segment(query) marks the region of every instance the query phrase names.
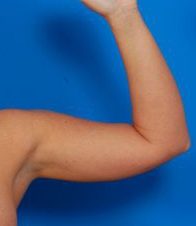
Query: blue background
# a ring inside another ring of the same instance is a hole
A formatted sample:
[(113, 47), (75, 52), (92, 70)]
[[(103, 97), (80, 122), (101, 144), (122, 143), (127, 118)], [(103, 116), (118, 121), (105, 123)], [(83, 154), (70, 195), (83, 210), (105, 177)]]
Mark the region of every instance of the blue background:
[[(113, 122), (130, 122), (131, 107), (127, 79), (121, 59), (112, 34), (109, 27), (105, 21), (95, 13), (91, 12), (77, 0), (0, 0), (0, 108), (46, 109), (73, 115), (98, 121)], [(29, 189), (18, 211), (19, 219), (19, 226), (89, 226), (125, 226), (175, 226), (196, 226), (195, 209), (196, 211), (195, 152), (195, 105), (196, 91), (195, 87), (196, 75), (196, 2), (192, 0), (144, 0), (139, 2), (141, 10), (146, 22), (150, 28), (175, 76), (183, 99), (192, 140), (192, 146), (189, 152), (150, 172), (140, 176), (120, 181), (104, 183), (74, 183), (51, 180), (36, 180)]]

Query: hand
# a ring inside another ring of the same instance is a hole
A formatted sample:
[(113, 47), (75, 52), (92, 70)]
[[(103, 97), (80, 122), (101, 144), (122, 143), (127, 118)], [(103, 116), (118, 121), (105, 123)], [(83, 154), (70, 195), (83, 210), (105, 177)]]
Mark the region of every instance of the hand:
[(109, 16), (114, 15), (118, 16), (120, 14), (122, 14), (130, 12), (130, 10), (137, 8), (137, 0), (82, 0), (83, 3), (96, 12), (100, 14), (106, 18), (111, 17)]

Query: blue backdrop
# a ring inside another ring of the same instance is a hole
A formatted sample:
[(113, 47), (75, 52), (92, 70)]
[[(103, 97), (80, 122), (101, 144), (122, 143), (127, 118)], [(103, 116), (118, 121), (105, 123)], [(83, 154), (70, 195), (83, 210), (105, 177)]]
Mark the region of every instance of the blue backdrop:
[[(83, 6), (78, 0), (0, 0), (0, 108), (46, 109), (73, 115), (98, 121), (117, 122), (130, 122), (131, 109), (127, 80), (123, 65), (113, 37), (109, 27), (103, 19)], [(164, 55), (174, 74), (183, 98), (192, 140), (192, 146), (189, 152), (150, 172), (140, 176), (120, 181), (104, 183), (74, 183), (50, 180), (36, 180), (29, 189), (18, 211), (19, 219), (19, 226), (101, 226), (186, 226), (196, 226), (195, 214), (196, 210), (196, 186), (195, 177), (196, 167), (195, 163), (196, 155), (194, 151), (195, 127), (195, 105), (196, 91), (195, 87), (196, 75), (196, 2), (192, 0), (142, 0), (139, 5), (147, 23), (155, 37)]]

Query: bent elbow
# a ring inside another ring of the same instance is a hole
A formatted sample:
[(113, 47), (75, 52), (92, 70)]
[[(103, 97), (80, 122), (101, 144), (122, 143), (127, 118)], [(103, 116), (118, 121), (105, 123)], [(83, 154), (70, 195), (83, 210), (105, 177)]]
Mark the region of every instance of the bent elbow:
[(178, 142), (180, 143), (179, 148), (179, 153), (187, 152), (190, 148), (191, 146), (191, 142), (190, 137), (187, 137), (182, 143)]
[(185, 138), (184, 137), (183, 141), (179, 139), (172, 139), (172, 141), (168, 139), (168, 140), (163, 143), (158, 145), (158, 149), (160, 154), (157, 161), (158, 161), (159, 164), (165, 162), (166, 162), (182, 154), (187, 152), (190, 149), (191, 145), (191, 141), (189, 137)]
[(169, 152), (168, 154), (170, 158), (177, 157), (177, 156), (187, 152), (190, 149), (191, 145), (191, 141), (189, 137), (188, 136), (182, 140), (177, 139), (172, 145), (172, 146), (167, 145), (169, 146), (167, 147), (166, 147)]

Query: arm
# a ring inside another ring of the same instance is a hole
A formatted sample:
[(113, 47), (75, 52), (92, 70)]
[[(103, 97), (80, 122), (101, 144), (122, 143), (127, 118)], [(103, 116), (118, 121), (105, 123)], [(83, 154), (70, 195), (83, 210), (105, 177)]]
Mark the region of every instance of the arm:
[(133, 107), (133, 125), (122, 123), (107, 123), (95, 122), (77, 118), (71, 116), (50, 112), (38, 111), (30, 112), (40, 121), (39, 125), (43, 131), (43, 139), (32, 159), (39, 170), (39, 177), (55, 178), (60, 179), (78, 181), (103, 181), (114, 180), (129, 177), (149, 170), (182, 153), (188, 149), (190, 143), (182, 104), (180, 96), (174, 80), (155, 42), (143, 21), (141, 16), (137, 8), (136, 2), (132, 0), (117, 0), (113, 1), (107, 0), (83, 0), (85, 4), (105, 17), (111, 27), (115, 37), (125, 65), (129, 82), (130, 89)]

